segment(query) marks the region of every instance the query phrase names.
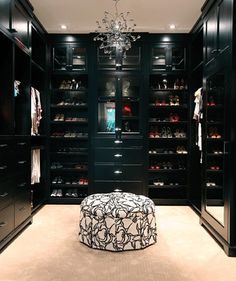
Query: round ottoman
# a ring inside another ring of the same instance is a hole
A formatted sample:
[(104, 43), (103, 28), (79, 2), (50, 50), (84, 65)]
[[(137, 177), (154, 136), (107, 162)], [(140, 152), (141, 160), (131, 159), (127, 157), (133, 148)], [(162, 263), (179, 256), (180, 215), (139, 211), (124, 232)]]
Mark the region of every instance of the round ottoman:
[(81, 242), (93, 248), (114, 251), (120, 251), (138, 249), (144, 248), (156, 242), (157, 233), (156, 232), (155, 206), (152, 200), (144, 196), (130, 193), (112, 192), (114, 193), (108, 193), (94, 194), (87, 197), (81, 202), (80, 217), (80, 225), (79, 238)]

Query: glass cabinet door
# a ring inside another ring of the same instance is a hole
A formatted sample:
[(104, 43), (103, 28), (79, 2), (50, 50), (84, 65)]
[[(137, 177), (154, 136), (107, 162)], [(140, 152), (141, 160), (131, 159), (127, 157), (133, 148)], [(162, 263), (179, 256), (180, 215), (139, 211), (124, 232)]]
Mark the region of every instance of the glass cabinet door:
[(205, 189), (205, 199), (206, 211), (212, 215), (218, 222), (224, 225), (224, 188), (227, 170), (225, 166), (226, 164), (226, 159), (227, 151), (226, 153), (225, 148), (227, 137), (225, 118), (224, 101), (226, 96), (224, 87), (225, 83), (225, 78), (224, 73), (218, 73), (207, 78), (207, 91), (205, 99), (206, 106), (205, 117), (205, 128), (207, 136), (205, 150), (206, 148), (205, 161), (205, 181), (204, 185)]
[(160, 45), (160, 47), (156, 47), (152, 49), (152, 69), (154, 70), (165, 71), (166, 69), (167, 64), (168, 66), (167, 59), (167, 47), (165, 46), (161, 47)]
[(116, 103), (117, 83), (117, 79), (113, 77), (104, 77), (106, 78), (102, 78), (99, 80), (98, 89), (98, 132), (109, 133), (113, 133), (115, 132), (116, 122)]
[(122, 61), (122, 69), (139, 69), (141, 65), (141, 48), (136, 46), (131, 46), (133, 47), (126, 52), (126, 56)]
[(134, 77), (126, 77), (121, 79), (121, 84), (122, 106), (122, 132), (125, 133), (139, 132), (140, 130), (139, 109), (140, 105), (140, 81), (138, 78)]
[(172, 61), (171, 68), (172, 66), (172, 71), (185, 70), (185, 48), (181, 47), (172, 47)]
[(86, 50), (85, 48), (77, 47), (72, 47), (72, 70), (85, 70), (86, 68)]
[(98, 67), (101, 69), (115, 69), (116, 67), (116, 53), (109, 54), (105, 54), (103, 49), (98, 48), (97, 51), (97, 59)]
[(152, 50), (152, 70), (163, 71), (181, 71), (185, 70), (186, 52), (185, 47), (181, 46), (176, 46), (172, 44), (166, 44), (168, 45), (154, 47)]
[(68, 58), (67, 49), (66, 45), (65, 47), (59, 46), (61, 47), (57, 46), (53, 49), (54, 54), (53, 55), (54, 58), (53, 65), (54, 70), (66, 70)]

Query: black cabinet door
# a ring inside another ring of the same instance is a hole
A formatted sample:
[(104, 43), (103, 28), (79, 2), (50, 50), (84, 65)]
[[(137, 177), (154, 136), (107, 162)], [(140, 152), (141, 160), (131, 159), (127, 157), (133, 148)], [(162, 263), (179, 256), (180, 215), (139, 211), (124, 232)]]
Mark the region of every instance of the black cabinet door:
[(226, 0), (221, 0), (218, 6), (218, 53), (222, 53), (223, 52), (230, 47), (231, 42), (232, 22), (232, 15), (231, 17), (232, 11), (232, 1)]
[(56, 71), (85, 71), (87, 67), (87, 59), (86, 48), (81, 46), (77, 44), (59, 44), (53, 47), (53, 69)]
[(0, 241), (6, 237), (14, 228), (14, 205), (10, 205), (4, 209), (0, 211)]
[(132, 48), (127, 51), (125, 57), (121, 57), (119, 51), (115, 51), (110, 54), (105, 54), (103, 49), (97, 48), (97, 65), (98, 69), (109, 70), (117, 70), (115, 69), (124, 70), (139, 70), (141, 66), (141, 47), (139, 46), (132, 46)]
[(30, 34), (29, 30), (30, 24), (29, 18), (26, 13), (23, 9), (19, 4), (15, 3), (14, 7), (13, 5), (12, 16), (12, 30), (14, 33), (15, 38), (21, 43), (28, 48), (29, 48), (29, 44), (30, 40), (29, 35)]
[(16, 181), (15, 201), (15, 228), (28, 218), (31, 214), (30, 194), (29, 184), (27, 180), (23, 177), (19, 177)]
[(186, 67), (186, 49), (184, 46), (173, 44), (160, 44), (153, 47), (152, 52), (152, 70), (155, 71), (166, 71), (171, 72), (180, 71), (184, 71)]
[(212, 60), (215, 56), (217, 52), (217, 9), (212, 9), (209, 13), (206, 19), (205, 24), (205, 62), (207, 63)]
[(230, 48), (232, 35), (232, 1), (228, 0), (219, 0), (208, 13), (205, 19), (205, 62), (207, 63), (211, 61), (219, 55), (221, 54), (229, 48)]
[(9, 29), (10, 25), (9, 26), (10, 20), (9, 22), (10, 16), (10, 6), (11, 0), (1, 0), (0, 3), (0, 27), (2, 27), (6, 29)]

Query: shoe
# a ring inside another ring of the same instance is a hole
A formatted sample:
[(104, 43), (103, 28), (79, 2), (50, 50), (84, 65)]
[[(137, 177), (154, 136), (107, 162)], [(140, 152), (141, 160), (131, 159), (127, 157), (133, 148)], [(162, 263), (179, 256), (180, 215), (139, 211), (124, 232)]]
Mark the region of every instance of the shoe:
[(50, 196), (52, 197), (56, 197), (57, 195), (57, 189), (53, 189), (53, 190)]
[(167, 138), (167, 132), (165, 127), (163, 127), (161, 133), (161, 138)]
[(70, 190), (69, 188), (65, 194), (66, 197), (71, 197), (71, 188)]
[(71, 197), (78, 197), (77, 189), (72, 189), (71, 193)]
[(58, 197), (62, 197), (63, 196), (62, 191), (63, 190), (59, 189), (58, 188), (56, 196)]
[(176, 79), (174, 83), (174, 90), (179, 90), (180, 86), (180, 82), (179, 79)]
[(172, 134), (171, 130), (168, 126), (166, 130), (167, 138), (172, 138), (173, 137)]
[(159, 179), (155, 180), (154, 179), (153, 184), (156, 186), (164, 186), (164, 182), (159, 180)]

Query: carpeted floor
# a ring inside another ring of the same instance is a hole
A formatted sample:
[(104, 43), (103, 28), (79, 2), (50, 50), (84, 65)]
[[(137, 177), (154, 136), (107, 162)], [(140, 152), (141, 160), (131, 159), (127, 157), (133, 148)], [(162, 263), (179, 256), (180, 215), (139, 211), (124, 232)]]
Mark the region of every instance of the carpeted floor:
[(204, 229), (199, 224), (199, 218), (189, 207), (177, 206), (157, 206), (158, 236), (158, 243), (143, 250), (115, 253), (90, 249), (78, 241), (79, 205), (45, 205), (34, 217), (34, 222), (12, 243), (0, 255), (0, 281), (24, 281), (28, 280), (33, 281), (124, 281), (236, 281), (236, 258), (229, 258)]

